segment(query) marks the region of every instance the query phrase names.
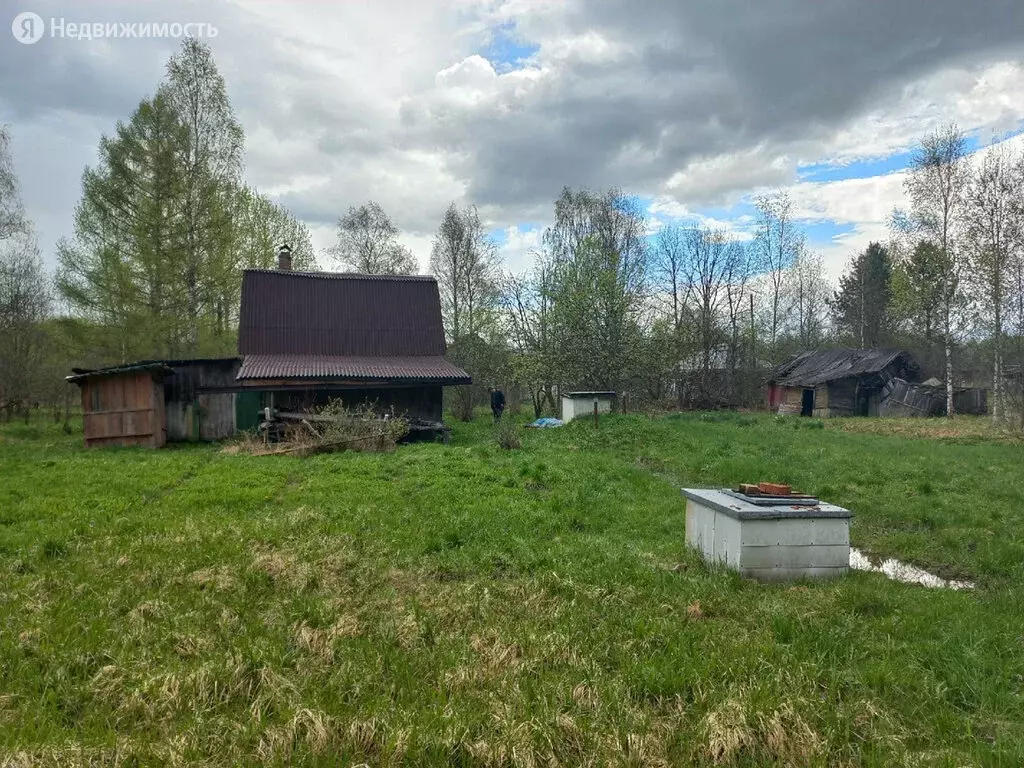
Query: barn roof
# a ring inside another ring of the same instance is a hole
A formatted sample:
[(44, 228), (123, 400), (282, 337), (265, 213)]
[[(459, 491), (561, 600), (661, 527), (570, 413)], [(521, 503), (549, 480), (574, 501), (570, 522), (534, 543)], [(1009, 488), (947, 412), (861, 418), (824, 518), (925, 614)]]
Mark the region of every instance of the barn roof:
[(443, 359), (446, 349), (438, 287), (434, 277), (413, 275), (372, 275), (281, 270), (246, 270), (243, 274), (238, 349), (244, 358), (238, 379), (306, 379), (331, 378), (469, 383), (469, 374)]
[(918, 368), (907, 351), (895, 349), (833, 349), (831, 350), (809, 351), (798, 354), (777, 368), (768, 383), (784, 386), (813, 386), (844, 378), (865, 376), (880, 373), (896, 362), (900, 362), (909, 373), (918, 373)]

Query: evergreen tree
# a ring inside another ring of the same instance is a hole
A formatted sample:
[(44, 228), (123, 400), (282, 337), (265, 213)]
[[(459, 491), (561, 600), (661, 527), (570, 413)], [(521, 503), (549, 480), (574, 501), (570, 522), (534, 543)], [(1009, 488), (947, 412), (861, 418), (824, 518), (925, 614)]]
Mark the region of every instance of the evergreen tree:
[(893, 329), (890, 317), (890, 305), (892, 297), (892, 260), (887, 249), (877, 242), (871, 242), (865, 251), (854, 258), (847, 273), (840, 278), (839, 289), (835, 294), (832, 302), (837, 330), (862, 349), (883, 346), (891, 342)]

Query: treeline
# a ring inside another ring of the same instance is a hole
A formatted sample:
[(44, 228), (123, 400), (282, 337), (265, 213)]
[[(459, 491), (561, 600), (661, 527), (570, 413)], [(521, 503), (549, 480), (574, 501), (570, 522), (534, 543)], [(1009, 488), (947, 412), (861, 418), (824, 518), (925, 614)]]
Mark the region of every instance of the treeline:
[(893, 212), (890, 238), (852, 256), (837, 286), (825, 277), (820, 256), (810, 250), (787, 195), (778, 192), (756, 198), (756, 220), (744, 239), (702, 226), (666, 226), (651, 234), (652, 223), (634, 200), (618, 191), (563, 190), (529, 272), (519, 275), (503, 274), (474, 209), (449, 209), (435, 239), (432, 270), (440, 281), (452, 356), (472, 373), (481, 386), (457, 394), (457, 410), (468, 418), (486, 383), (501, 383), (532, 401), (535, 414), (556, 410), (555, 392), (573, 388), (612, 389), (634, 403), (681, 407), (759, 406), (767, 372), (797, 351), (833, 346), (906, 348), (913, 352), (928, 377), (937, 377), (945, 385), (949, 415), (956, 386), (987, 386), (993, 419), (1021, 423), (1024, 406), (1024, 158), (999, 144), (972, 157), (963, 133), (953, 125), (923, 138), (905, 175), (907, 208)]
[[(497, 244), (474, 206), (449, 205), (434, 236), (429, 269), (438, 278), (450, 357), (474, 374), (475, 386), (449, 391), (455, 413), (469, 419), (490, 383), (505, 387), (511, 407), (530, 402), (536, 415), (555, 410), (557, 392), (575, 388), (616, 390), (625, 406), (702, 407), (758, 406), (767, 372), (797, 351), (833, 345), (906, 347), (952, 391), (954, 384), (990, 384), (996, 417), (1024, 410), (1016, 404), (1024, 355), (1024, 162), (999, 146), (972, 158), (962, 133), (951, 127), (923, 139), (906, 174), (907, 210), (894, 212), (892, 237), (853, 256), (837, 286), (829, 284), (820, 257), (809, 248), (793, 204), (783, 192), (758, 196), (754, 219), (736, 234), (695, 224), (657, 226), (636, 199), (616, 190), (563, 189), (527, 272), (503, 271)], [(191, 38), (171, 60), (156, 91), (99, 143), (97, 162), (84, 172), (73, 236), (58, 243), (56, 276), (47, 275), (18, 194), (7, 131), (0, 129), (0, 416), (36, 403), (60, 405), (69, 391), (62, 381), (70, 366), (108, 364), (135, 360), (234, 354), (243, 268), (274, 266), (277, 246), (290, 244), (296, 270), (319, 267), (308, 231), (292, 214), (243, 182), (244, 137), (209, 49)], [(320, 256), (322, 264), (365, 273), (416, 273), (417, 259), (400, 241), (400, 231), (378, 202), (351, 207), (339, 217), (336, 245)]]
[(431, 270), (439, 280), (451, 357), (469, 370), (478, 384), (455, 395), (456, 412), (468, 419), (488, 384), (501, 384), (511, 390), (509, 402), (530, 401), (536, 415), (556, 409), (556, 392), (574, 388), (615, 390), (627, 404), (695, 407), (759, 404), (765, 370), (798, 349), (818, 346), (828, 340), (829, 289), (819, 257), (809, 251), (792, 215), (792, 204), (783, 193), (758, 198), (758, 235), (744, 242), (724, 232), (697, 226), (665, 226), (652, 235), (652, 223), (636, 200), (615, 189), (599, 191), (566, 188), (554, 203), (554, 223), (545, 230), (530, 271), (516, 275), (500, 270), (495, 247), (486, 235), (474, 208), (449, 208), (434, 240)]

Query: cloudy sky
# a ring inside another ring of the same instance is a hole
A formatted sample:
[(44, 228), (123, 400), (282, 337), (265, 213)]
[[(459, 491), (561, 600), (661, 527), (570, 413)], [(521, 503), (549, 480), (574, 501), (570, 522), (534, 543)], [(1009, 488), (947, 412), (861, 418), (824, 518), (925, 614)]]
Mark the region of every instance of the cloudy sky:
[(6, 29), (21, 11), (64, 22), (200, 22), (216, 26), (217, 37), (209, 40), (247, 137), (246, 178), (308, 223), (318, 248), (330, 245), (338, 213), (369, 199), (378, 200), (404, 230), (403, 238), (425, 267), (432, 233), (450, 200), (475, 203), (490, 224), (511, 270), (526, 267), (561, 186), (619, 187), (645, 202), (655, 222), (703, 221), (745, 234), (755, 194), (768, 189), (789, 189), (811, 242), (835, 275), (852, 252), (886, 233), (886, 218), (902, 200), (901, 170), (916, 139), (950, 120), (970, 132), (973, 148), (1007, 140), (1020, 144), (1024, 118), (1024, 3), (1019, 0), (681, 0), (418, 0), (159, 2), (0, 0), (0, 121), (11, 126), (24, 200), (50, 264), (55, 240), (70, 234), (82, 169), (95, 161), (97, 140), (154, 90), (178, 39), (69, 39), (45, 35), (33, 45), (21, 44)]

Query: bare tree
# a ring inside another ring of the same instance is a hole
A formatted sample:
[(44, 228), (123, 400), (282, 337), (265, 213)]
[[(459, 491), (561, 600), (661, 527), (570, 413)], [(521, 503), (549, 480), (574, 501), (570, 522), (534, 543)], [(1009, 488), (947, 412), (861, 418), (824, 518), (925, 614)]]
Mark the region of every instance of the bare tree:
[(683, 228), (675, 226), (666, 226), (659, 231), (654, 244), (652, 261), (655, 283), (655, 295), (665, 306), (665, 311), (669, 319), (671, 331), (670, 343), (674, 360), (676, 395), (681, 407), (684, 397), (684, 388), (681, 376), (680, 366), (685, 354), (686, 338), (685, 320), (688, 310), (686, 305), (688, 294), (684, 263), (685, 255)]
[(788, 271), (787, 279), (794, 335), (803, 349), (808, 350), (817, 348), (825, 338), (827, 313), (830, 290), (828, 282), (824, 275), (822, 260), (820, 255), (808, 251), (802, 250)]
[[(485, 337), (495, 321), (499, 294), (498, 282), (499, 278), (497, 248), (486, 232), (475, 207), (458, 208), (453, 202), (446, 211), (433, 242), (431, 258), (431, 271), (437, 279), (445, 325), (452, 358), (467, 369), (475, 378), (494, 374), (486, 363), (494, 357), (488, 353), (489, 345)], [(472, 419), (474, 403), (474, 386), (466, 386), (456, 391), (459, 416), (466, 420)]]
[(688, 296), (688, 304), (692, 309), (692, 320), (698, 347), (700, 377), (698, 395), (701, 402), (708, 403), (715, 398), (712, 369), (717, 367), (717, 352), (724, 338), (721, 322), (722, 303), (726, 298), (726, 286), (730, 272), (731, 243), (723, 232), (717, 232), (704, 228), (690, 228), (683, 232), (683, 268)]
[(1024, 160), (1012, 158), (1004, 147), (993, 147), (987, 151), (966, 187), (964, 198), (965, 222), (965, 242), (969, 268), (966, 272), (966, 281), (980, 300), (981, 315), (990, 321), (993, 356), (993, 381), (992, 416), (997, 423), (1004, 418), (1003, 386), (1004, 380), (1003, 364), (1005, 340), (1005, 316), (1007, 301), (1014, 287), (1014, 270), (1024, 234)]
[(787, 270), (800, 256), (804, 248), (804, 239), (792, 219), (792, 202), (784, 191), (771, 194), (758, 197), (756, 203), (758, 214), (758, 230), (754, 246), (759, 270), (764, 274), (768, 293), (768, 329), (769, 353), (773, 362), (778, 362), (778, 338), (786, 319), (787, 309), (784, 293)]
[(36, 378), (45, 354), (45, 332), (42, 325), (49, 315), (52, 298), (51, 284), (43, 269), (42, 261), (33, 236), (29, 234), (21, 234), (0, 245), (0, 401), (8, 419), (17, 407), (22, 408), (27, 418)]
[(415, 274), (419, 269), (411, 252), (397, 241), (399, 230), (377, 202), (370, 201), (358, 207), (351, 207), (339, 220), (336, 246), (329, 252), (335, 260), (350, 271), (366, 274)]
[(953, 124), (926, 136), (913, 154), (905, 182), (905, 188), (911, 203), (910, 216), (901, 218), (904, 229), (934, 243), (941, 258), (938, 279), (941, 287), (940, 308), (944, 354), (947, 416), (953, 417), (953, 350), (957, 311), (963, 296), (960, 284), (963, 260), (958, 239), (962, 219), (964, 196), (969, 180), (964, 133)]
[(26, 225), (17, 177), (14, 168), (10, 145), (11, 141), (9, 132), (6, 126), (0, 126), (0, 241), (6, 240), (14, 235), (26, 232)]
[(736, 381), (736, 372), (741, 363), (744, 346), (747, 350), (746, 365), (751, 370), (756, 369), (757, 365), (754, 339), (752, 333), (747, 334), (746, 344), (744, 345), (744, 317), (748, 296), (751, 303), (753, 298), (749, 290), (749, 281), (752, 270), (750, 249), (739, 243), (732, 241), (727, 254), (725, 281), (725, 308), (728, 331), (728, 385), (730, 398), (735, 398), (737, 394)]
[(554, 286), (554, 272), (549, 259), (543, 254), (536, 254), (537, 264), (533, 271), (523, 276), (507, 275), (503, 281), (502, 300), (505, 311), (510, 344), (513, 350), (513, 372), (517, 379), (529, 388), (536, 418), (541, 417), (545, 404), (555, 413), (554, 387), (557, 379), (557, 348), (553, 322)]

